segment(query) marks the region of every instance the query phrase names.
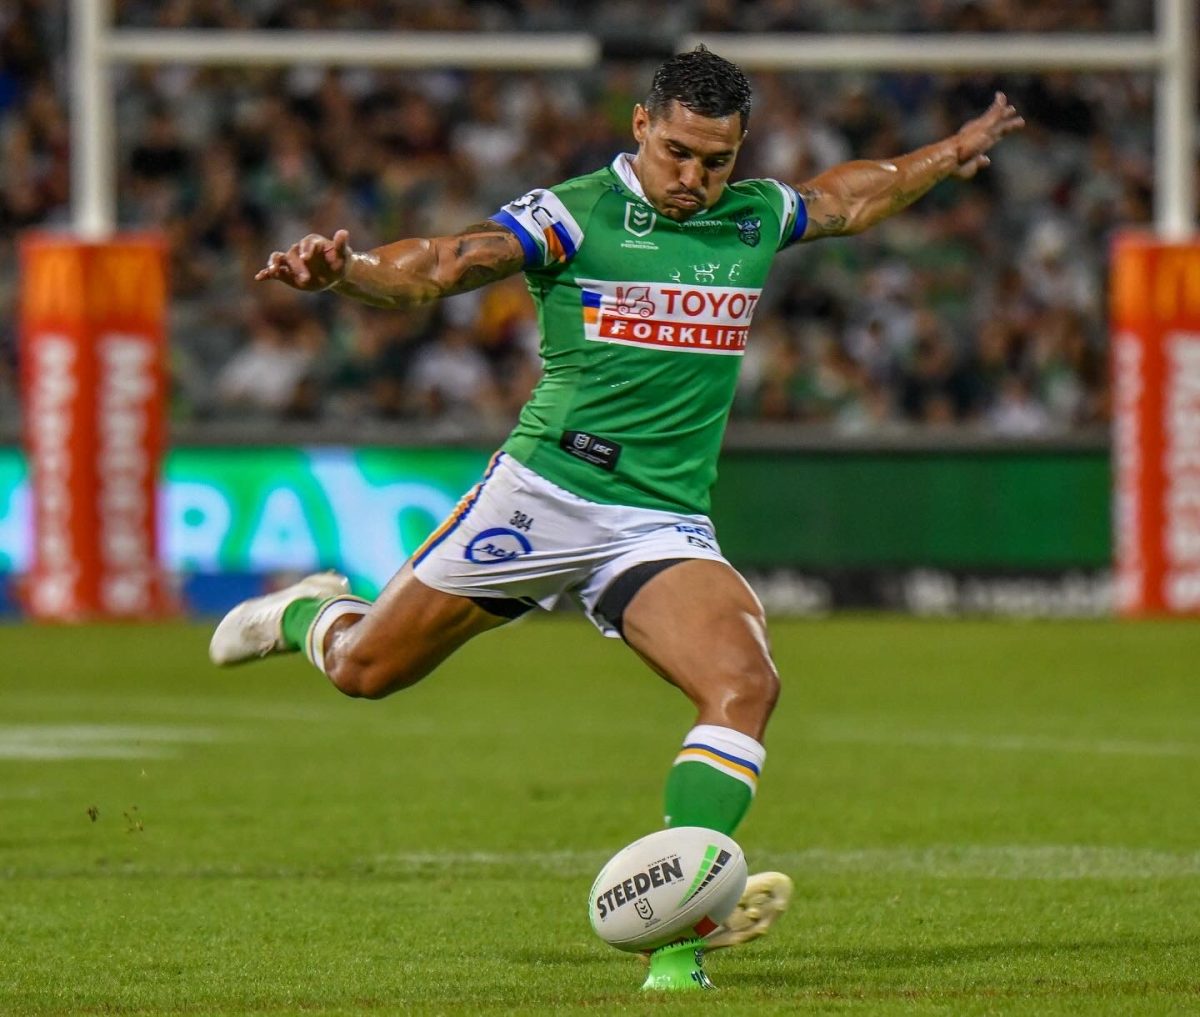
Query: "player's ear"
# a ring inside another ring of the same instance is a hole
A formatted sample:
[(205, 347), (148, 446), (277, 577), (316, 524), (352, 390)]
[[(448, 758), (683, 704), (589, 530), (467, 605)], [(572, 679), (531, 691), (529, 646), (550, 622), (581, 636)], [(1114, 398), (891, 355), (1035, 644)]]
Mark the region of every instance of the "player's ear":
[(632, 129), (634, 137), (639, 145), (643, 143), (649, 130), (650, 122), (650, 117), (649, 113), (641, 103), (635, 104), (632, 119)]

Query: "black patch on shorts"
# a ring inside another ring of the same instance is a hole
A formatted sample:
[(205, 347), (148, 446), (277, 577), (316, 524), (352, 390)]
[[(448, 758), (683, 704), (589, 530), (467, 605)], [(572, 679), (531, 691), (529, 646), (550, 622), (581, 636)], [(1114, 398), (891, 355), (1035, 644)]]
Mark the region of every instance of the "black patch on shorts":
[(489, 613), (511, 620), (521, 616), (533, 608), (533, 604), (515, 598), (473, 596), (468, 599)]
[(560, 448), (573, 456), (610, 472), (614, 470), (622, 449), (621, 445), (611, 440), (584, 432), (574, 431), (565, 431), (560, 438)]
[(624, 639), (623, 624), (623, 614), (631, 600), (650, 579), (674, 565), (695, 559), (685, 558), (673, 558), (639, 563), (622, 573), (610, 583), (598, 600), (595, 613), (615, 629)]

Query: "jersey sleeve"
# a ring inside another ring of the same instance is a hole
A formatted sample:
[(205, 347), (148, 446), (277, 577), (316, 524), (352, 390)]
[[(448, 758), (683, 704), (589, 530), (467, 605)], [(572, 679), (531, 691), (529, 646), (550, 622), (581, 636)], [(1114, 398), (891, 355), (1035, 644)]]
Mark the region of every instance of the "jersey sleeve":
[(583, 229), (575, 216), (554, 189), (536, 189), (504, 206), (489, 218), (511, 230), (520, 241), (525, 257), (524, 267), (526, 271), (566, 264), (575, 256), (584, 239)]
[(802, 199), (794, 188), (787, 184), (771, 178), (756, 181), (760, 186), (760, 193), (776, 212), (779, 218), (780, 230), (776, 249), (781, 250), (801, 239), (806, 229), (808, 220), (806, 208)]

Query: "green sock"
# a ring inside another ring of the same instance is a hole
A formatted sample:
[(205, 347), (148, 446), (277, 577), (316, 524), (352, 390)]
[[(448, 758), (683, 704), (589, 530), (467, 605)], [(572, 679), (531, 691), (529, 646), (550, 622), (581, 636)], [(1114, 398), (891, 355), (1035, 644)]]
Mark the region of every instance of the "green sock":
[(323, 598), (299, 598), (289, 604), (284, 611), (282, 621), (282, 631), (289, 650), (296, 651), (303, 647), (309, 629), (316, 617), (322, 604), (326, 602)]
[(689, 732), (667, 778), (665, 793), (665, 814), (667, 827), (698, 826), (732, 835), (749, 809), (766, 752), (756, 740), (732, 729), (710, 725), (699, 725)]
[(747, 812), (752, 800), (752, 793), (743, 783), (703, 763), (687, 762), (673, 766), (668, 776), (665, 795), (665, 815), (669, 827), (694, 826), (709, 828), (731, 835)]

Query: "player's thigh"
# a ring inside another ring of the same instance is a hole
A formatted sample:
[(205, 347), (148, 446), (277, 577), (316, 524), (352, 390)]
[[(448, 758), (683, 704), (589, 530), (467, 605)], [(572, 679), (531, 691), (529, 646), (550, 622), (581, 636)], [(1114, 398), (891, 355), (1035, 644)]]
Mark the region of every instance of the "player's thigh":
[(472, 637), (507, 622), (510, 618), (484, 608), (471, 598), (442, 592), (422, 583), (407, 563), (391, 580), (374, 604), (358, 623), (347, 629), (326, 651), (327, 671), (340, 686), (338, 671), (357, 694), (376, 697), (417, 682)]
[(778, 677), (771, 658), (763, 606), (744, 578), (726, 562), (698, 559), (681, 562), (652, 577), (630, 601), (623, 615), (624, 640), (662, 676), (682, 690), (699, 707), (699, 722), (733, 727), (759, 739), (778, 695)]

